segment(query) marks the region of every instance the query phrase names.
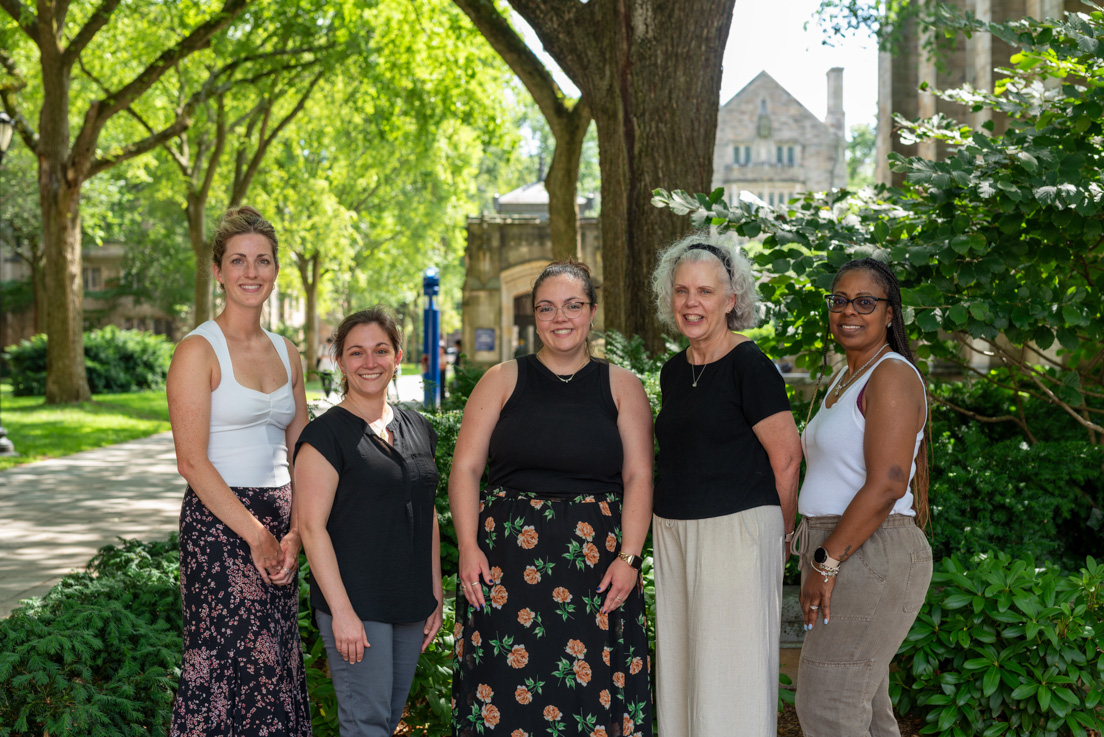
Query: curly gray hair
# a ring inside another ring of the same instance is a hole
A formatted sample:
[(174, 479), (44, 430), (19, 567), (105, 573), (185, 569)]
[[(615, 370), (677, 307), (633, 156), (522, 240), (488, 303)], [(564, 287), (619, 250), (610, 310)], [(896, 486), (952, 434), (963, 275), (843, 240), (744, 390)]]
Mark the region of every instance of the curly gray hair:
[[(755, 326), (758, 321), (756, 306), (757, 295), (749, 261), (734, 244), (731, 236), (721, 236), (704, 227), (687, 235), (661, 251), (658, 255), (652, 282), (657, 317), (661, 323), (670, 328), (677, 330), (672, 301), (675, 269), (680, 262), (719, 262), (724, 267), (728, 278), (724, 279), (726, 294), (734, 294), (736, 298), (735, 307), (725, 316), (729, 330), (741, 330)], [(713, 251), (721, 253), (725, 258), (719, 258)], [(696, 245), (701, 245), (707, 248), (691, 248)]]

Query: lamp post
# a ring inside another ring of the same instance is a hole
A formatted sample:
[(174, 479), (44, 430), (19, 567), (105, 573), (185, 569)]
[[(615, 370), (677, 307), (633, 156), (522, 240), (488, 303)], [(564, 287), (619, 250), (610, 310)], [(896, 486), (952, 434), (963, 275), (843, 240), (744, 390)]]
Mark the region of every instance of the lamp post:
[[(11, 142), (14, 126), (12, 119), (5, 112), (0, 112), (0, 166)], [(0, 420), (0, 456), (7, 456), (16, 455), (13, 442), (8, 438)], [(2, 304), (0, 302), (0, 319), (4, 319)], [(4, 347), (0, 345), (0, 352)]]
[(423, 377), (424, 395), (424, 405), (426, 409), (433, 409), (439, 406), (440, 397), (439, 332), (439, 313), (434, 299), (439, 293), (440, 277), (437, 267), (429, 267), (424, 270), (423, 281), (423, 293), (429, 298), (423, 317), (423, 340), (424, 354), (428, 359)]

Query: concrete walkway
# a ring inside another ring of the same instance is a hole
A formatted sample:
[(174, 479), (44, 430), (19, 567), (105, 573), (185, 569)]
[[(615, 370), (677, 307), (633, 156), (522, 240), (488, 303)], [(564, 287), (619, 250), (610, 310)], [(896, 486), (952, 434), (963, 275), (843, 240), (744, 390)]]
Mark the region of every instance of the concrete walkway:
[[(171, 432), (142, 439), (0, 471), (0, 619), (9, 615), (22, 599), (43, 595), (67, 573), (82, 569), (101, 546), (115, 543), (119, 537), (150, 541), (164, 539), (178, 528), (179, 511), (186, 484), (178, 474)], [(399, 377), (398, 388), (400, 402), (420, 402), (422, 398), (421, 377)], [(329, 405), (321, 402), (315, 408), (322, 410)]]
[(142, 439), (0, 471), (0, 617), (6, 617), (21, 599), (44, 594), (66, 573), (82, 568), (101, 546), (114, 543), (118, 537), (148, 540), (165, 539), (176, 527), (185, 484), (177, 472), (171, 433), (163, 433)]

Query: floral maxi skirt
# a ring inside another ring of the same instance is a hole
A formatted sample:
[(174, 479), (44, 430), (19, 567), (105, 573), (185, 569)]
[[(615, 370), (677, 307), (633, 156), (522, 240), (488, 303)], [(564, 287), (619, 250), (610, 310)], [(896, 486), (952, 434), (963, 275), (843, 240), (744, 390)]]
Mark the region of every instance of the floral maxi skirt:
[[(180, 572), (183, 613), (184, 657), (169, 737), (262, 737), (310, 737), (311, 725), (298, 623), (298, 587), (295, 581), (283, 587), (265, 584), (253, 563), (248, 544), (211, 513), (190, 487), (185, 494), (180, 521)], [(292, 489), (288, 485), (276, 488), (231, 488), (245, 506), (278, 540), (289, 531)]]
[(599, 614), (606, 594), (596, 590), (621, 547), (621, 496), (616, 494), (586, 495), (564, 498), (498, 489), (486, 493), (480, 511), (479, 541), (491, 569), (493, 585), (482, 584), (487, 604), (480, 612), (468, 604), (458, 581), (453, 689), (453, 735), (459, 737), (493, 733), (511, 737), (561, 736), (614, 737), (651, 737), (653, 720), (649, 678), (650, 666), (644, 598), (639, 585), (621, 606), (607, 615)]

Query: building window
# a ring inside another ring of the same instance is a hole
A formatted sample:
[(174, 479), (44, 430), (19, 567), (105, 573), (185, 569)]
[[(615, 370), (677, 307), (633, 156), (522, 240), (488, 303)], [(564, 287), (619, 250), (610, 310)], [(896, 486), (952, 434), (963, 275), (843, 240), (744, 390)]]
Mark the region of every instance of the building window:
[(775, 204), (775, 194), (773, 191), (769, 193), (768, 197), (768, 201), (769, 205), (773, 207)]
[(776, 162), (779, 166), (783, 164), (783, 146), (776, 146)]
[(734, 158), (733, 160), (735, 165), (740, 165), (741, 163), (740, 153), (741, 153), (741, 146), (734, 146)]
[(795, 146), (788, 146), (786, 154), (787, 156), (787, 166), (795, 166)]
[(752, 151), (750, 144), (749, 145), (744, 146), (744, 161), (745, 165), (750, 165), (752, 161), (751, 151)]
[(85, 291), (97, 291), (103, 289), (102, 272), (101, 267), (83, 267), (83, 283)]

